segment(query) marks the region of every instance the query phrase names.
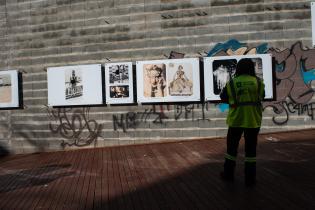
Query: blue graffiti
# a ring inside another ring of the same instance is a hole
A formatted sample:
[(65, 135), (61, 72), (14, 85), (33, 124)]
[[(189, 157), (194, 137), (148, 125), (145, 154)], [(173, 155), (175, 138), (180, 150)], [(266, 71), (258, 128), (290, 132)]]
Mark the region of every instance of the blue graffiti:
[(255, 46), (257, 54), (263, 54), (267, 53), (268, 49), (268, 45), (269, 44), (265, 43), (260, 45), (256, 47)]
[(229, 109), (229, 104), (223, 103), (219, 104), (218, 103), (218, 107), (221, 112), (224, 112)]
[[(213, 49), (208, 52), (207, 57), (209, 57), (213, 56), (221, 51), (226, 51), (230, 49), (234, 51), (242, 47), (246, 47), (246, 45), (245, 43), (241, 43), (237, 40), (236, 39), (232, 39), (224, 43), (219, 43), (214, 46)], [(259, 54), (263, 54), (267, 53), (268, 49), (268, 45), (267, 42), (256, 47), (256, 53)]]
[(302, 75), (305, 85), (306, 84), (307, 84), (312, 81), (315, 80), (315, 69), (307, 70), (306, 70), (304, 61), (302, 61), (301, 64), (301, 69), (300, 67)]
[(214, 46), (212, 50), (209, 51), (207, 57), (209, 57), (213, 56), (219, 52), (222, 51), (227, 51), (228, 49), (232, 49), (234, 51), (242, 47), (245, 47), (246, 45), (245, 43), (241, 43), (237, 40), (236, 39), (232, 39), (224, 43), (219, 43)]

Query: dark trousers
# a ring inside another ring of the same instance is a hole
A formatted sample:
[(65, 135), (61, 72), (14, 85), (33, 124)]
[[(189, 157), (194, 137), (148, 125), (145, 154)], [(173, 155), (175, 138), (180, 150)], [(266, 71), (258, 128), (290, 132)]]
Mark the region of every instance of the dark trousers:
[(255, 180), (256, 174), (256, 153), (257, 139), (260, 128), (247, 128), (233, 127), (229, 127), (227, 137), (227, 153), (225, 159), (224, 168), (224, 172), (227, 177), (234, 177), (234, 171), (236, 163), (236, 159), (237, 155), (239, 142), (243, 133), (244, 133), (245, 145), (245, 179), (250, 180)]

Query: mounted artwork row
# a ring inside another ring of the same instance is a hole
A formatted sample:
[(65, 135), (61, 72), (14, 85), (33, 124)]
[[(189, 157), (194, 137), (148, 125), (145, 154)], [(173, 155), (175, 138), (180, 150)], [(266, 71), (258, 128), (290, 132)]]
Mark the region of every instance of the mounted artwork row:
[(22, 91), (21, 88), (23, 87), (20, 85), (21, 81), (21, 77), (20, 73), (16, 70), (7, 70), (3, 71), (0, 71), (0, 109), (11, 109), (20, 108), (22, 105), (22, 94), (21, 96)]
[[(266, 96), (265, 99), (273, 99), (272, 57), (268, 54), (258, 54), (249, 56), (225, 56), (204, 58), (203, 63), (197, 58), (172, 59), (160, 60), (140, 61), (136, 62), (136, 71), (134, 71), (134, 67), (131, 62), (115, 63), (106, 63), (104, 73), (103, 73), (101, 64), (82, 65), (58, 67), (51, 67), (47, 69), (48, 91), (48, 106), (55, 106), (97, 105), (107, 104), (134, 104), (136, 99), (137, 103), (161, 103), (184, 102), (196, 102), (201, 101), (201, 97), (204, 97), (206, 101), (215, 101), (220, 102), (219, 93), (225, 85), (234, 75), (237, 63), (242, 57), (251, 58), (255, 63), (257, 76), (264, 79)], [(204, 71), (200, 71), (200, 67), (204, 67)]]

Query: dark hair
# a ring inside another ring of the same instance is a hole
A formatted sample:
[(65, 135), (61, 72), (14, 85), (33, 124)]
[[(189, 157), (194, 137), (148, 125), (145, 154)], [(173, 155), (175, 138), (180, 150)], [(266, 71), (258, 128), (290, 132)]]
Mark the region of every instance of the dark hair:
[(249, 58), (244, 58), (240, 60), (237, 64), (236, 69), (235, 76), (237, 76), (245, 74), (253, 76), (256, 76), (255, 69), (255, 65), (253, 61)]

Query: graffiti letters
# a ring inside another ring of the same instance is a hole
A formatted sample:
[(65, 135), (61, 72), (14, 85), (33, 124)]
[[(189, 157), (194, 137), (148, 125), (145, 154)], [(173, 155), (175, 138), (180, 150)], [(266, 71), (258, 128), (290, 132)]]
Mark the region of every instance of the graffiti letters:
[(94, 120), (89, 120), (89, 108), (76, 109), (68, 108), (59, 108), (55, 109), (48, 110), (49, 117), (56, 123), (49, 123), (50, 130), (54, 133), (60, 134), (64, 138), (68, 140), (63, 140), (61, 144), (63, 147), (68, 146), (86, 146), (91, 144), (95, 142), (100, 133), (102, 129), (102, 125), (100, 125)]

